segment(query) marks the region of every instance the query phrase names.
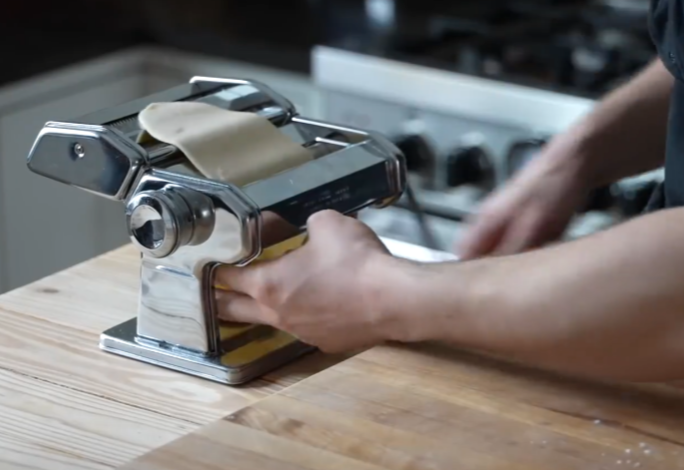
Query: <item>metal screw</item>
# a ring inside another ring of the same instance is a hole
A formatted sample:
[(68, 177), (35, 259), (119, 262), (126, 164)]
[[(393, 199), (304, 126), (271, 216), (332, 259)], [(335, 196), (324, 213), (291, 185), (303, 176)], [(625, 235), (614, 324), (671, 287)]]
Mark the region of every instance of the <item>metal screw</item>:
[(75, 154), (78, 158), (83, 158), (85, 155), (85, 150), (83, 146), (80, 144), (78, 143), (74, 145), (73, 150)]

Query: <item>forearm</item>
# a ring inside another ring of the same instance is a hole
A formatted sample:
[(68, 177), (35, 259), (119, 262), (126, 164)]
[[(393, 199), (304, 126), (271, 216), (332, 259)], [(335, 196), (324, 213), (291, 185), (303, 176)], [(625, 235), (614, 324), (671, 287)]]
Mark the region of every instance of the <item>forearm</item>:
[(389, 271), (390, 283), (379, 308), (392, 313), (388, 316), (394, 319), (389, 337), (400, 341), (441, 340), (510, 357), (552, 369), (604, 378), (635, 380), (667, 380), (684, 378), (684, 209), (675, 209), (639, 218), (615, 228), (580, 240), (514, 256), (484, 259), (461, 263), (423, 265), (396, 260), (388, 262), (397, 264)]
[[(660, 60), (655, 60), (629, 82), (612, 92), (599, 102), (588, 116), (579, 122), (567, 132), (558, 136), (550, 142), (548, 154), (579, 159), (585, 170), (584, 173), (594, 187), (611, 183), (619, 179), (654, 169), (662, 165), (664, 160), (669, 102), (673, 79)], [(557, 152), (550, 149), (557, 147)]]

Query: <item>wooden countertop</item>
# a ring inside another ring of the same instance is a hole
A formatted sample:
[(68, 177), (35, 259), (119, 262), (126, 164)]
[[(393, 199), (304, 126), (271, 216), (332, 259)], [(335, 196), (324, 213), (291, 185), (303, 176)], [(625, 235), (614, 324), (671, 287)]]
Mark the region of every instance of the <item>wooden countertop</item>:
[(138, 256), (132, 248), (126, 247), (0, 297), (0, 469), (93, 469), (124, 468), (128, 470), (189, 469), (345, 469), (591, 470), (621, 468), (684, 470), (684, 391), (667, 385), (630, 385), (589, 382), (557, 376), (431, 344), (377, 347), (349, 359), (313, 355), (248, 386), (232, 388), (104, 353), (97, 346), (99, 332), (134, 315), (137, 300)]
[(684, 391), (663, 385), (622, 385), (576, 380), (468, 354), (442, 345), (378, 346), (200, 429), (123, 467), (127, 470), (245, 470), (249, 469), (314, 470), (424, 470), (591, 470), (624, 469), (675, 470), (684, 468)]
[(98, 347), (99, 334), (105, 329), (135, 316), (137, 309), (139, 254), (133, 247), (128, 246), (22, 288), (0, 296), (0, 470), (111, 469), (282, 389), (342, 359), (338, 356), (311, 355), (260, 380), (239, 388), (228, 387), (102, 352)]

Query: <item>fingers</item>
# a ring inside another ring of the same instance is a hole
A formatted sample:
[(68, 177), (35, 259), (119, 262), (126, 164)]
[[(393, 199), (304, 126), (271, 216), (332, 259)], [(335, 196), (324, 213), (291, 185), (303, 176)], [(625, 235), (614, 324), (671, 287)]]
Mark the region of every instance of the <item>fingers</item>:
[(494, 251), (501, 241), (505, 234), (509, 222), (508, 218), (495, 215), (488, 216), (483, 214), (481, 217), (457, 244), (456, 250), (457, 254), (461, 260), (468, 260), (487, 255)]
[(307, 264), (302, 256), (306, 249), (306, 245), (274, 259), (257, 261), (247, 266), (239, 267), (228, 265), (220, 265), (215, 269), (213, 285), (223, 287), (227, 290), (240, 293), (257, 300), (260, 304), (274, 307), (280, 303), (283, 291), (287, 291), (288, 281), (292, 280), (292, 275), (298, 273)]
[(500, 256), (510, 255), (519, 253), (531, 248), (537, 231), (538, 225), (534, 219), (528, 216), (528, 214), (524, 214), (516, 223), (511, 225), (508, 229), (498, 245), (493, 249), (493, 254)]
[(215, 286), (220, 286), (228, 290), (235, 291), (246, 294), (254, 298), (254, 287), (259, 277), (259, 266), (255, 264), (250, 266), (240, 267), (236, 267), (229, 265), (219, 265), (214, 272), (214, 278), (213, 282)]
[(218, 317), (222, 320), (254, 324), (270, 324), (272, 319), (268, 316), (268, 310), (263, 307), (251, 297), (236, 292), (216, 291), (216, 308)]
[[(276, 259), (263, 261), (259, 261), (247, 266), (239, 267), (228, 265), (220, 265), (216, 270), (214, 276), (214, 285), (218, 285), (224, 287), (228, 290), (237, 292), (259, 300), (261, 303), (270, 304), (277, 296), (276, 289), (284, 277), (280, 274), (283, 270), (281, 266), (286, 256)], [(287, 255), (288, 258), (294, 252)]]
[[(244, 267), (236, 267), (228, 265), (220, 265), (215, 271), (213, 284), (222, 286), (229, 290), (241, 293), (258, 300), (261, 304), (274, 306), (279, 303), (280, 293), (283, 289), (283, 284), (301, 269), (305, 268), (308, 264), (306, 261), (307, 244), (279, 258), (271, 260), (259, 261)], [(342, 224), (360, 224), (356, 220), (344, 216), (334, 211), (327, 210), (315, 213), (308, 220), (309, 239), (318, 238), (323, 241), (327, 239), (334, 240), (334, 235), (340, 232)]]
[(551, 241), (562, 237), (567, 225), (562, 219), (558, 219), (546, 216), (538, 211), (529, 211), (524, 213), (512, 224), (504, 236), (500, 245), (496, 250), (496, 255), (508, 255), (520, 253), (538, 248)]

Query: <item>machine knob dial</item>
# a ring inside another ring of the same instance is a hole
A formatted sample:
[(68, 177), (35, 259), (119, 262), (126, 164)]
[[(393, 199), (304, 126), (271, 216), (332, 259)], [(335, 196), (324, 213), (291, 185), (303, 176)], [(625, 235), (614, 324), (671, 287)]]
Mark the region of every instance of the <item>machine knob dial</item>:
[(214, 221), (213, 205), (208, 197), (195, 191), (172, 186), (157, 190), (143, 191), (133, 196), (126, 205), (126, 218), (129, 235), (133, 243), (145, 254), (154, 258), (163, 258), (171, 255), (182, 246), (200, 244), (207, 240), (213, 231)]
[(487, 153), (481, 146), (468, 146), (460, 147), (450, 153), (447, 157), (446, 167), (447, 186), (452, 188), (469, 184), (481, 187), (487, 190), (493, 190), (495, 183), (495, 173), (491, 159)]
[(417, 134), (402, 136), (394, 140), (394, 143), (404, 155), (406, 160), (406, 167), (408, 171), (418, 173), (430, 172), (434, 168), (435, 160), (435, 155), (430, 145), (425, 138)]

